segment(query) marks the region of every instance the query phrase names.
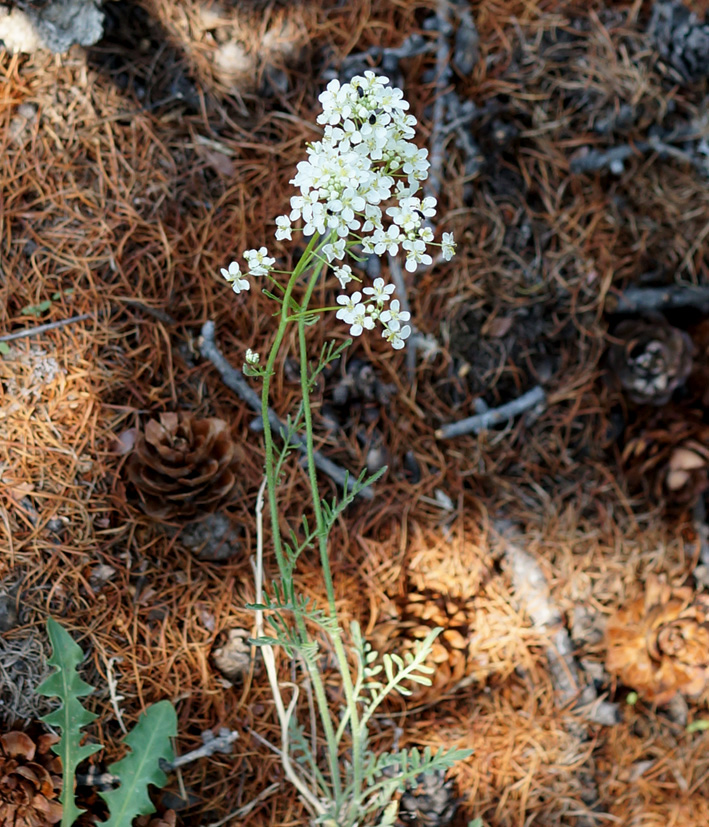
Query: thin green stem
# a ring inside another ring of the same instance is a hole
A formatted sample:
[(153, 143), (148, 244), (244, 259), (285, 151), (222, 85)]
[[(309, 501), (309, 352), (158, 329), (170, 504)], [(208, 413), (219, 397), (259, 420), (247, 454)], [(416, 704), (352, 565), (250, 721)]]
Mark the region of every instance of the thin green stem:
[(278, 503), (277, 505), (273, 436), (268, 414), (269, 392), (276, 361), (288, 325), (289, 301), (298, 278), (305, 269), (317, 242), (317, 236), (313, 235), (291, 275), (285, 291), (276, 335), (270, 351), (264, 371), (261, 400), (265, 450), (265, 465), (269, 503), (269, 510), (272, 527), (274, 549), (279, 570), (283, 575), (288, 569), (283, 551), (278, 515)]
[[(317, 236), (313, 236), (291, 275), (283, 297), (278, 329), (265, 368), (262, 389), (262, 418), (264, 426), (265, 462), (270, 515), (275, 553), (278, 567), (283, 583), (283, 587), (289, 589), (288, 599), (292, 599), (292, 568), (290, 562), (285, 559), (279, 522), (278, 505), (276, 493), (276, 465), (274, 461), (274, 441), (268, 415), (269, 392), (276, 361), (289, 321), (289, 305), (296, 282), (309, 265), (317, 245)], [(328, 756), (333, 788), (336, 800), (340, 800), (342, 793), (342, 786), (336, 738), (325, 691), (319, 671), (316, 664), (310, 670), (314, 693), (328, 746)], [(296, 616), (297, 627), (306, 640), (308, 635), (304, 620)]]
[[(298, 327), (303, 415), (304, 420), (309, 479), (317, 528), (321, 564), (326, 587), (330, 614), (333, 619), (337, 617), (334, 586), (328, 552), (328, 530), (323, 516), (315, 463), (312, 412), (310, 401), (310, 385), (308, 373), (308, 358), (305, 331), (305, 316), (298, 318)], [(353, 809), (356, 810), (361, 793), (362, 780), (361, 775), (361, 742), (356, 701), (349, 665), (339, 627), (333, 635), (333, 642), (347, 702), (348, 713), (351, 718), (353, 778)], [(318, 264), (310, 279), (302, 307), (306, 311), (323, 264)]]

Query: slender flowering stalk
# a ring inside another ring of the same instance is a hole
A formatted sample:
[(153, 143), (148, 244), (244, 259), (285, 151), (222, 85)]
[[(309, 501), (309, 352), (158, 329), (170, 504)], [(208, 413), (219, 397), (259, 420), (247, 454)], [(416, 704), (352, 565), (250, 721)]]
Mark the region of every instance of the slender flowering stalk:
[[(387, 694), (395, 689), (404, 693), (403, 680), (430, 684), (425, 658), (430, 652), (436, 633), (431, 634), (409, 660), (384, 661), (387, 681), (383, 684), (376, 677), (382, 669), (355, 624), (351, 630), (356, 666), (354, 677), (338, 615), (327, 539), (336, 519), (368, 482), (361, 476), (339, 502), (325, 503), (319, 492), (315, 460), (313, 416), (310, 399), (315, 376), (347, 346), (327, 345), (314, 369), (308, 362), (307, 329), (315, 318), (333, 313), (354, 338), (380, 327), (381, 337), (395, 349), (403, 349), (411, 333), (410, 316), (395, 296), (395, 286), (380, 277), (366, 284), (356, 271), (363, 255), (404, 255), (407, 271), (432, 264), (431, 247), (440, 247), (445, 261), (456, 253), (452, 233), (444, 233), (438, 245), (429, 222), (436, 214), (436, 200), (418, 194), (429, 170), (428, 153), (413, 142), (415, 121), (401, 90), (388, 85), (387, 79), (368, 72), (344, 84), (333, 79), (319, 98), (324, 108), (317, 121), (323, 126), (322, 139), (308, 145), (291, 183), (298, 189), (290, 200), (290, 212), (276, 218), (276, 241), (290, 241), (297, 232), (309, 240), (299, 261), (281, 285), (274, 259), (265, 246), (244, 251), (245, 272), (236, 260), (220, 271), (235, 293), (251, 290), (252, 280), (265, 278), (266, 287), (275, 287), (280, 309), (275, 337), (265, 362), (251, 348), (245, 352), (244, 373), (261, 378), (266, 478), (273, 550), (281, 579), (272, 596), (252, 607), (272, 618), (273, 636), (256, 640), (266, 647), (281, 644), (289, 654), (300, 656), (308, 673), (325, 739), (329, 775), (318, 767), (318, 756), (308, 752), (308, 739), (302, 738), (296, 743), (307, 759), (287, 766), (305, 766), (299, 790), (309, 778), (313, 789), (304, 797), (318, 824), (359, 827), (366, 817), (386, 812), (383, 823), (390, 824), (388, 803), (397, 788), (422, 771), (448, 767), (464, 753), (449, 751), (407, 764), (408, 756), (402, 753), (398, 778), (371, 776), (372, 760), (367, 758), (367, 722)], [(311, 490), (314, 528), (304, 517), (300, 541), (295, 531), (284, 541), (278, 505), (278, 477), (290, 449), (289, 432), (284, 434), (286, 446), (278, 451), (268, 417), (270, 385), (278, 366), (287, 327), (296, 322), (303, 399), (299, 414), (305, 431), (308, 477)], [(324, 612), (299, 595), (293, 576), (301, 553), (312, 546), (318, 547), (328, 606)], [(315, 626), (330, 639), (345, 693), (342, 713), (331, 713), (325, 691)], [(317, 282), (331, 272), (340, 290), (330, 308), (311, 307)], [(285, 710), (283, 699), (278, 698), (278, 709)], [(350, 740), (348, 748), (342, 742), (347, 732)], [(287, 733), (283, 744), (293, 743)]]

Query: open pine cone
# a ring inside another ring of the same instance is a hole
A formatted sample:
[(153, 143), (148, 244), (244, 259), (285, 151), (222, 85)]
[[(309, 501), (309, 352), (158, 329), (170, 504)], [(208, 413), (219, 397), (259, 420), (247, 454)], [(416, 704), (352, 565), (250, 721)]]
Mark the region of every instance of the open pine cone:
[(709, 599), (705, 596), (695, 595), (690, 587), (673, 588), (655, 577), (647, 580), (645, 593), (617, 612), (608, 623), (606, 668), (626, 685), (636, 690), (645, 700), (662, 705), (668, 703), (678, 692), (692, 697), (702, 692), (709, 676)]
[(662, 405), (669, 401), (674, 391), (685, 382), (692, 368), (693, 344), (685, 332), (673, 327), (662, 317), (657, 316), (649, 320), (627, 320), (620, 323), (612, 334), (622, 342), (610, 346), (608, 357), (609, 367), (630, 399), (638, 404)]
[(447, 827), (452, 823), (459, 805), (459, 800), (456, 794), (455, 783), (453, 779), (446, 780), (444, 771), (435, 771), (418, 776), (415, 784), (411, 786), (402, 794), (396, 827)]
[(127, 464), (127, 473), (140, 498), (142, 507), (146, 514), (156, 519), (189, 518), (212, 512), (227, 501), (234, 491), (241, 454), (231, 437), (227, 424), (218, 418), (196, 419), (186, 412), (160, 414), (159, 420), (149, 420), (139, 436)]
[(709, 486), (709, 427), (703, 423), (687, 416), (680, 416), (673, 421), (666, 421), (666, 417), (644, 429), (637, 437), (630, 438), (624, 447), (623, 462), (630, 487), (639, 490), (656, 502), (662, 502), (669, 512), (683, 511), (694, 506), (697, 500)]
[(23, 732), (12, 731), (0, 736), (0, 826), (5, 827), (42, 827), (58, 823), (62, 817), (62, 807), (57, 799), (61, 789), (61, 761), (49, 749), (59, 739), (49, 734), (40, 736), (36, 741)]
[(412, 694), (412, 698), (415, 703), (438, 697), (453, 687), (467, 675), (469, 661), (469, 616), (465, 609), (465, 602), (451, 597), (429, 592), (424, 593), (410, 592), (407, 596), (406, 602), (399, 605), (397, 615), (390, 620), (384, 622), (375, 629), (373, 643), (375, 649), (403, 656), (406, 651), (413, 652), (416, 643), (423, 640), (436, 626), (444, 629), (434, 642), (427, 664), (435, 668), (435, 672), (428, 676), (433, 683), (430, 687), (409, 682), (405, 684)]

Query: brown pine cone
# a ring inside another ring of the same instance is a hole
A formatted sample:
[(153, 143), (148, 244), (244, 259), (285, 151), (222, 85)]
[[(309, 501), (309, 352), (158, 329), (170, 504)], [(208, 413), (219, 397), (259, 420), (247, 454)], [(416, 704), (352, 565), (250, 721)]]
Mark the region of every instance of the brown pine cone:
[(133, 451), (127, 463), (127, 473), (140, 498), (142, 507), (146, 514), (156, 519), (189, 518), (212, 512), (225, 503), (234, 492), (241, 453), (232, 439), (227, 424), (216, 418), (198, 419), (185, 412), (160, 414), (159, 420), (148, 420), (143, 433), (139, 434)]
[(4, 827), (41, 827), (58, 823), (62, 817), (62, 807), (57, 798), (61, 789), (61, 761), (50, 750), (51, 745), (59, 740), (54, 735), (41, 735), (36, 741), (23, 732), (12, 731), (0, 736), (0, 824)]
[(410, 592), (392, 619), (377, 626), (374, 632), (373, 647), (383, 653), (403, 655), (408, 651), (413, 652), (416, 643), (423, 640), (437, 625), (443, 629), (434, 642), (427, 664), (436, 669), (429, 677), (433, 685), (427, 686), (409, 682), (404, 685), (410, 690), (413, 701), (419, 703), (449, 691), (466, 676), (469, 663), (469, 629), (465, 602), (446, 596), (429, 592), (424, 593)]
[(646, 700), (660, 705), (667, 704), (678, 692), (690, 696), (701, 694), (709, 676), (709, 598), (694, 594), (690, 587), (674, 588), (654, 577), (647, 579), (645, 593), (617, 612), (608, 623), (606, 668), (626, 685), (633, 688)]
[(642, 491), (656, 502), (662, 502), (669, 512), (683, 511), (693, 506), (701, 495), (709, 486), (709, 428), (702, 422), (683, 416), (673, 421), (657, 423), (646, 428), (639, 436), (629, 439), (624, 449), (622, 458), (626, 471), (626, 476), (631, 488)]
[(409, 786), (401, 797), (396, 827), (448, 827), (453, 821), (460, 802), (456, 792), (456, 786), (453, 779), (446, 779), (445, 772), (438, 770), (418, 776), (415, 783)]
[(671, 326), (660, 316), (647, 320), (628, 320), (621, 322), (613, 332), (614, 337), (621, 340), (610, 347), (608, 355), (609, 368), (631, 400), (638, 404), (662, 405), (669, 401), (674, 391), (685, 382), (692, 368), (693, 344), (685, 332)]

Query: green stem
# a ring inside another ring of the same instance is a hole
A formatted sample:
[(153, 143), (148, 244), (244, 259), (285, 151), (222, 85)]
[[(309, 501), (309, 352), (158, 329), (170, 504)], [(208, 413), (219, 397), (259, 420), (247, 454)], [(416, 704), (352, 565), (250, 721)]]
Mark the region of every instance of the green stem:
[(274, 548), (278, 567), (282, 575), (288, 570), (283, 552), (282, 541), (278, 518), (278, 507), (276, 495), (276, 488), (273, 435), (268, 413), (269, 392), (276, 361), (288, 324), (290, 298), (298, 278), (305, 269), (317, 242), (317, 236), (313, 235), (291, 275), (284, 294), (276, 336), (272, 345), (264, 371), (261, 397), (265, 452), (265, 465), (269, 503), (269, 510), (272, 527)]
[[(274, 547), (278, 568), (282, 578), (284, 589), (288, 586), (290, 590), (288, 598), (292, 599), (292, 570), (284, 555), (279, 522), (278, 506), (276, 492), (276, 479), (273, 436), (268, 414), (268, 404), (271, 379), (274, 373), (276, 360), (289, 322), (289, 306), (293, 290), (300, 275), (307, 269), (317, 244), (318, 237), (314, 234), (290, 277), (283, 298), (278, 329), (265, 367), (262, 390), (262, 417), (264, 428), (265, 460), (269, 505)], [(317, 665), (308, 664), (314, 692), (328, 747), (328, 755), (335, 798), (338, 802), (342, 794), (342, 787), (336, 737), (323, 684)], [(306, 640), (308, 636), (304, 620), (297, 616), (296, 621), (300, 632)], [(318, 275), (321, 266), (317, 270)]]
[[(307, 346), (305, 331), (305, 319), (302, 314), (298, 321), (302, 399), (309, 478), (316, 522), (321, 563), (327, 594), (330, 616), (337, 618), (334, 586), (328, 552), (328, 532), (323, 516), (315, 463), (312, 413), (310, 399)], [(348, 713), (351, 718), (353, 778), (353, 795), (352, 810), (356, 812), (361, 793), (362, 778), (361, 743), (357, 708), (349, 664), (338, 625), (337, 631), (333, 635), (333, 642), (347, 702)], [(302, 310), (306, 312), (322, 266), (320, 263), (315, 269), (311, 277), (302, 306)]]

